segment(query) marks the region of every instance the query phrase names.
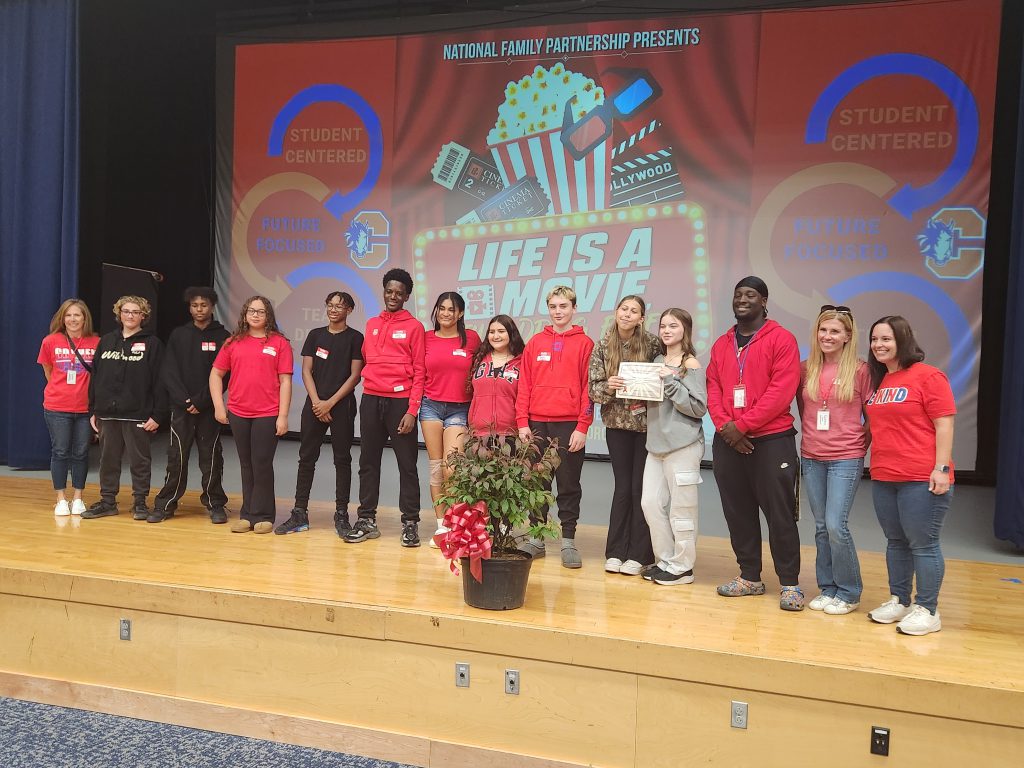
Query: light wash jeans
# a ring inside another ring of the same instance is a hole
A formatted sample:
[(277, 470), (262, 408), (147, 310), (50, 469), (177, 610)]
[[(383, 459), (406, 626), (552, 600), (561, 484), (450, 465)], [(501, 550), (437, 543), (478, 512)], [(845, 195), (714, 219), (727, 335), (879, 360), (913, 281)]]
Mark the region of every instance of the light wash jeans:
[(937, 608), (937, 599), (944, 575), (944, 561), (939, 541), (942, 525), (952, 499), (953, 488), (939, 496), (928, 491), (928, 481), (898, 482), (873, 481), (873, 498), (877, 518), (888, 541), (886, 553), (890, 591), (904, 605), (909, 605), (915, 575), (917, 582), (916, 603), (935, 613)]
[(704, 453), (704, 444), (701, 439), (690, 445), (661, 457), (649, 453), (644, 468), (641, 505), (650, 530), (655, 560), (658, 567), (675, 575), (681, 575), (693, 569), (696, 556), (695, 546), (698, 532), (698, 486), (701, 482), (700, 463)]
[(862, 591), (862, 582), (858, 556), (848, 525), (849, 513), (862, 475), (864, 458), (827, 461), (802, 458), (803, 483), (815, 522), (816, 564), (816, 578), (820, 592), (830, 597), (836, 597), (848, 603), (859, 603)]

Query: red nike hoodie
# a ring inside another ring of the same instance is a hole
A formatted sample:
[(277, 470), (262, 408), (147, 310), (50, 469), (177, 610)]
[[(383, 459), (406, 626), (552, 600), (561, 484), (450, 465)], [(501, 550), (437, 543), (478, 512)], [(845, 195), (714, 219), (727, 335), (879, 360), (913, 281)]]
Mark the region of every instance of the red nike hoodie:
[(393, 313), (384, 311), (367, 322), (362, 350), (364, 362), (362, 373), (363, 393), (377, 396), (391, 398), (409, 398), (408, 414), (417, 415), (423, 395), (425, 379), (425, 331), (423, 325), (408, 311), (403, 309)]
[(528, 427), (530, 420), (545, 422), (576, 422), (576, 430), (586, 433), (594, 418), (593, 405), (588, 394), (588, 365), (594, 343), (585, 333), (581, 326), (574, 325), (563, 333), (556, 333), (550, 324), (530, 339), (523, 354), (516, 404), (516, 421), (519, 428)]
[[(717, 429), (730, 421), (735, 422), (737, 428), (749, 437), (761, 437), (787, 431), (793, 427), (794, 420), (791, 409), (800, 381), (800, 355), (794, 335), (772, 320), (767, 320), (742, 351), (737, 356), (734, 326), (714, 343), (707, 370), (708, 411)], [(739, 366), (742, 360), (746, 408), (734, 408), (734, 389), (740, 382)]]

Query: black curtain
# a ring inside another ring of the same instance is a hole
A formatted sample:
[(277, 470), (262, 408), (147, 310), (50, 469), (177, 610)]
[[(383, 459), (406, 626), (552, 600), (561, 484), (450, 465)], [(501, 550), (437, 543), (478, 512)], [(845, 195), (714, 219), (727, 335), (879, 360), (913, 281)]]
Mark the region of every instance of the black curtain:
[(4, 338), (0, 359), (0, 462), (19, 468), (45, 468), (49, 462), (49, 440), (42, 416), (43, 375), (36, 361), (41, 340), (48, 332), (49, 320), (61, 302), (77, 293), (78, 266), (77, 257), (79, 147), (77, 0), (0, 0), (0, 323)]

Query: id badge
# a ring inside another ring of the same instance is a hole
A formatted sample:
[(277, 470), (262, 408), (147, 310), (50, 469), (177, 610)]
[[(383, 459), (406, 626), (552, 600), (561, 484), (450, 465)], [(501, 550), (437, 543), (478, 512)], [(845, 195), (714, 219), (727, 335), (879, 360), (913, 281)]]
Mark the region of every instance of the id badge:
[(817, 416), (816, 429), (819, 431), (828, 431), (830, 427), (830, 415), (827, 409), (817, 410)]
[(73, 368), (66, 370), (66, 383), (69, 385), (75, 385), (77, 380), (77, 370)]
[(733, 407), (738, 408), (745, 408), (746, 404), (745, 385), (739, 384), (734, 387), (733, 392)]

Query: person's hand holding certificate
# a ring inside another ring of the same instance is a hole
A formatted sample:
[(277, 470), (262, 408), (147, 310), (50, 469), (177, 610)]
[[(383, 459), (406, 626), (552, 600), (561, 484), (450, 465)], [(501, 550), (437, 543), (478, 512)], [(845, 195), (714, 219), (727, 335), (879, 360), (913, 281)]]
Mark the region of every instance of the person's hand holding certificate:
[(625, 383), (625, 387), (616, 391), (616, 397), (620, 398), (660, 402), (664, 397), (663, 381), (660, 374), (662, 367), (662, 363), (628, 362), (621, 362), (619, 368), (618, 375)]

